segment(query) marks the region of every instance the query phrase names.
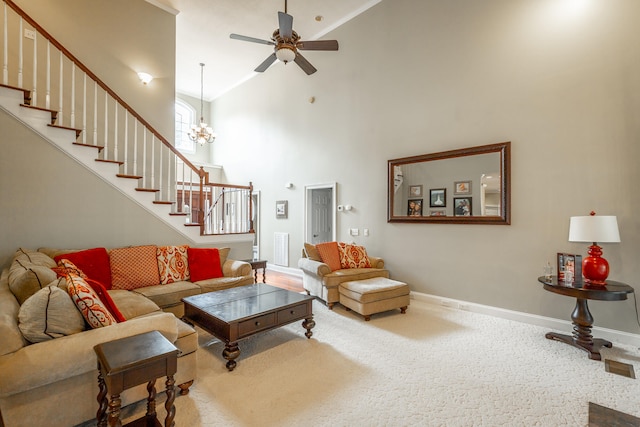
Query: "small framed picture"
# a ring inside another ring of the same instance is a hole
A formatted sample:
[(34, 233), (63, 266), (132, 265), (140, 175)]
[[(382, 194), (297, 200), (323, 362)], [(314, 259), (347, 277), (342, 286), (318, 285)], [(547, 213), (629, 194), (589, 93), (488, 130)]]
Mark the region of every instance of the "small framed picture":
[(444, 210), (430, 210), (429, 213), (430, 216), (446, 216), (446, 211)]
[(460, 197), (453, 199), (454, 203), (454, 216), (471, 216), (472, 210), (472, 197)]
[(566, 253), (557, 253), (557, 275), (559, 283), (563, 282), (566, 284), (572, 284), (582, 281), (582, 259), (581, 255), (570, 254)]
[(446, 207), (446, 191), (445, 187), (440, 189), (430, 189), (430, 197), (429, 202), (430, 202), (429, 206), (439, 208)]
[(409, 197), (422, 197), (422, 185), (412, 185), (410, 186), (409, 187)]
[(288, 201), (284, 200), (285, 201), (276, 201), (276, 218), (281, 219), (287, 219), (288, 215)]
[(472, 182), (470, 181), (458, 181), (454, 182), (454, 195), (462, 195), (471, 194), (471, 190)]
[(423, 199), (409, 199), (408, 202), (407, 215), (410, 216), (422, 216), (422, 209)]

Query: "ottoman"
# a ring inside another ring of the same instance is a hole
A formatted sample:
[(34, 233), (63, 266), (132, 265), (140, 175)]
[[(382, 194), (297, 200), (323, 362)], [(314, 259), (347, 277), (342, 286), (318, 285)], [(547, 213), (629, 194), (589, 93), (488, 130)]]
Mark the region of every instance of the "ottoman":
[(376, 277), (368, 279), (344, 282), (339, 285), (339, 302), (349, 310), (352, 310), (364, 316), (365, 321), (369, 321), (371, 314), (373, 314), (400, 308), (402, 314), (404, 314), (410, 302), (410, 291), (409, 286), (405, 283), (382, 277)]

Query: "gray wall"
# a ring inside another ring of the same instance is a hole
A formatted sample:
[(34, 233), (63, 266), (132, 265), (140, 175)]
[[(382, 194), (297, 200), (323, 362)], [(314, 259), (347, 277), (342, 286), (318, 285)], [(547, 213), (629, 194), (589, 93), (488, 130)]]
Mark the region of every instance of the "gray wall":
[[(371, 254), (384, 257), (393, 277), (407, 282), (416, 291), (567, 320), (576, 301), (544, 291), (536, 280), (548, 260), (555, 264), (556, 252), (586, 254), (587, 245), (567, 242), (569, 216), (589, 214), (617, 215), (623, 242), (603, 246), (612, 268), (611, 278), (638, 287), (640, 242), (640, 199), (634, 194), (640, 175), (637, 163), (640, 153), (640, 37), (634, 17), (640, 16), (640, 3), (635, 0), (584, 2), (526, 0), (446, 1), (386, 0), (324, 37), (340, 41), (339, 52), (308, 52), (304, 56), (320, 70), (308, 77), (294, 64), (278, 64), (215, 101), (212, 112), (219, 136), (214, 146), (216, 163), (223, 164), (228, 182), (252, 181), (262, 196), (262, 257), (273, 260), (273, 232), (290, 232), (290, 265), (296, 265), (304, 239), (304, 185), (338, 182), (338, 204), (352, 204), (353, 211), (338, 213), (338, 239), (363, 244)], [(387, 223), (387, 159), (512, 140), (512, 226), (502, 226)], [(598, 326), (638, 333), (633, 300), (622, 302), (589, 302)], [(289, 220), (276, 220), (274, 213), (275, 200), (289, 200)], [(371, 236), (348, 236), (348, 228), (368, 228)], [(294, 182), (294, 189), (284, 189), (285, 182)]]

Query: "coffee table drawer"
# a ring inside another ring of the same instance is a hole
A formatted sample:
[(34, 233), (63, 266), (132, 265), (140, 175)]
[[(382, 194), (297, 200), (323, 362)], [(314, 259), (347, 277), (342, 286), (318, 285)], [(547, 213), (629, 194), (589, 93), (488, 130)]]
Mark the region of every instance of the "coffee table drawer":
[(306, 302), (301, 304), (278, 311), (278, 323), (281, 324), (288, 322), (288, 321), (300, 319), (306, 317), (308, 314), (308, 305)]
[(263, 329), (273, 327), (276, 323), (276, 313), (270, 313), (252, 319), (241, 322), (238, 325), (238, 333), (239, 337), (252, 334)]

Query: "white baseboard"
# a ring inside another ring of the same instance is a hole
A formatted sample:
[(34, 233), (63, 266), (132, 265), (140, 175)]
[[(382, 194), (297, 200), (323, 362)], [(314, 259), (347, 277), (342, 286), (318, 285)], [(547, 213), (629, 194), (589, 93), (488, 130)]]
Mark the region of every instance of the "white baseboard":
[(283, 273), (300, 277), (302, 277), (302, 270), (298, 268), (290, 267), (286, 267), (268, 263), (267, 266), (267, 270), (271, 270)]
[[(484, 314), (544, 327), (558, 331), (567, 331), (566, 333), (571, 333), (573, 326), (571, 322), (537, 315), (528, 313), (520, 312), (489, 306), (422, 293), (415, 292), (411, 292), (411, 298), (421, 301), (467, 311)], [(594, 326), (592, 330), (595, 336), (614, 342), (633, 346), (640, 347), (640, 335)]]

